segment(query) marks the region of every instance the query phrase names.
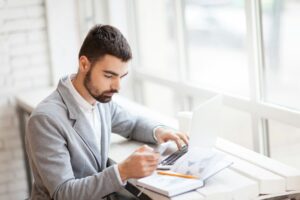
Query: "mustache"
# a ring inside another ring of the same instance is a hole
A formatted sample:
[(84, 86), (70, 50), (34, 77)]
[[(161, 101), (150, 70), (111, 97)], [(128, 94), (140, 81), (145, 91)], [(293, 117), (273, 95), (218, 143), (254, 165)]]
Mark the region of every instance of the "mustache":
[(108, 91), (104, 91), (103, 94), (108, 93), (118, 93), (120, 91), (116, 90), (110, 90)]

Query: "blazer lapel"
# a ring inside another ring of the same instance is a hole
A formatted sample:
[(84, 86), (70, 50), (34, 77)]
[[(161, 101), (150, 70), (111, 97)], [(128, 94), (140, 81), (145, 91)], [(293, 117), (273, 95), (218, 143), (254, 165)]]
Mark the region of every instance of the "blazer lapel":
[(99, 150), (96, 145), (96, 141), (95, 143), (96, 138), (95, 137), (92, 129), (83, 114), (80, 114), (76, 120), (73, 127), (74, 129), (82, 139), (93, 154), (95, 157), (98, 165), (98, 169), (101, 169), (101, 158)]
[(107, 129), (107, 127), (106, 127), (108, 123), (104, 120), (106, 119), (102, 112), (101, 111), (101, 104), (98, 104), (98, 109), (101, 121), (101, 154), (102, 160), (101, 167), (102, 171), (105, 167), (106, 169), (107, 159), (108, 152), (109, 146), (108, 148), (109, 144), (108, 137), (109, 137)]
[(101, 158), (100, 153), (96, 145), (95, 140), (96, 140), (91, 127), (90, 126), (87, 120), (77, 104), (73, 96), (69, 90), (66, 84), (67, 78), (69, 77), (65, 77), (60, 80), (60, 81), (57, 89), (63, 100), (69, 112), (69, 118), (76, 121), (74, 122), (73, 128), (85, 143), (86, 145), (93, 154), (96, 160), (98, 165), (98, 169), (101, 169)]

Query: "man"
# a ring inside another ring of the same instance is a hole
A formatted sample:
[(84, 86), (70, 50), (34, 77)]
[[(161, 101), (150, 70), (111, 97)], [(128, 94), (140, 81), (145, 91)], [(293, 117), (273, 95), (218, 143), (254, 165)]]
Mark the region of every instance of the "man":
[(157, 167), (159, 156), (150, 147), (144, 146), (138, 149), (124, 161), (118, 164), (107, 166), (110, 135), (113, 132), (127, 138), (149, 143), (159, 143), (171, 140), (175, 141), (178, 146), (189, 141), (184, 133), (177, 133), (149, 120), (131, 114), (110, 100), (112, 96), (120, 90), (121, 79), (128, 74), (128, 62), (132, 57), (130, 47), (120, 31), (111, 26), (97, 25), (90, 30), (81, 47), (79, 54), (79, 68), (77, 73), (61, 79), (56, 90), (48, 97), (39, 104), (30, 117), (27, 128), (26, 137), (26, 148), (35, 182), (32, 191), (32, 199), (91, 200), (113, 197), (116, 192), (123, 191), (128, 179), (149, 176)]

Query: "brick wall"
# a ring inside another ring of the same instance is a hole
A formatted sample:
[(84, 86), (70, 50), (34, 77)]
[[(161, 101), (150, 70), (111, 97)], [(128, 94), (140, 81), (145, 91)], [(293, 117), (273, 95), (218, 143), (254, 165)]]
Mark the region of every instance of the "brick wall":
[(50, 84), (50, 67), (45, 14), (45, 4), (44, 0), (0, 0), (0, 200), (6, 200), (25, 199), (27, 196), (27, 187), (21, 144), (18, 127), (18, 118), (17, 116), (14, 95), (21, 91), (29, 90), (40, 87), (46, 86)]

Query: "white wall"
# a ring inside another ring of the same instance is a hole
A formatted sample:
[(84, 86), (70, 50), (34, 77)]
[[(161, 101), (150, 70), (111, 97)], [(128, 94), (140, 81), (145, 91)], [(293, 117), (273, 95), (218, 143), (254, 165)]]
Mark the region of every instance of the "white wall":
[(53, 84), (56, 85), (61, 77), (72, 73), (76, 73), (78, 68), (78, 61), (79, 43), (80, 39), (79, 34), (79, 22), (77, 8), (78, 10), (76, 1), (72, 0), (45, 0), (46, 4), (47, 18), (48, 42), (49, 40), (50, 57), (52, 69)]
[(21, 141), (19, 136), (18, 121), (15, 105), (14, 95), (19, 92), (36, 88), (50, 85), (51, 76), (50, 69), (47, 29), (45, 6), (44, 0), (0, 0), (0, 199), (11, 200), (27, 198), (27, 185), (24, 167), (21, 145)]

